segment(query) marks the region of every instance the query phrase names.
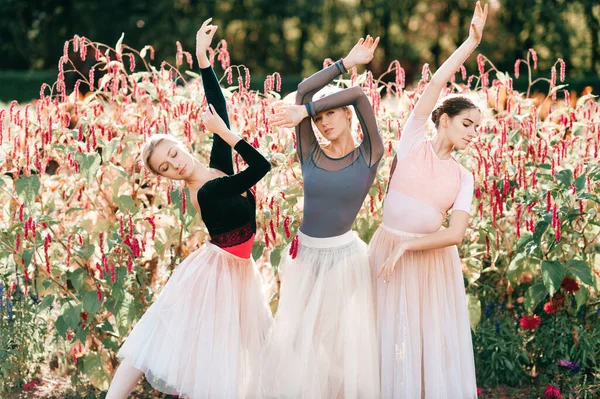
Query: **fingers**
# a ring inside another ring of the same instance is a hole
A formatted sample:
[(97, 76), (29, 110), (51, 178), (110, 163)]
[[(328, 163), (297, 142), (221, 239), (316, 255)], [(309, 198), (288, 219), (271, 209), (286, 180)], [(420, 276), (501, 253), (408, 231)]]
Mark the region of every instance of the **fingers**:
[(377, 37), (374, 42), (370, 48), (370, 50), (374, 52), (380, 40), (380, 37)]
[(484, 8), (484, 12), (483, 10), (484, 16), (483, 18), (484, 22), (485, 22), (487, 18), (488, 12), (488, 4), (486, 4)]
[(212, 20), (212, 17), (204, 21), (200, 29), (202, 29), (206, 27)]

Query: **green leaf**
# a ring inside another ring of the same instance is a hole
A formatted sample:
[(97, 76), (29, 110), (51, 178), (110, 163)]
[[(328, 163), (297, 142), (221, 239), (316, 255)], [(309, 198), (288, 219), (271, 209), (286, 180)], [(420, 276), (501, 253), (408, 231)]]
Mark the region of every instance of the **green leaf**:
[(480, 300), (476, 297), (468, 293), (467, 297), (467, 301), (469, 314), (470, 324), (471, 329), (474, 333), (480, 321), (481, 317), (481, 304)]
[(44, 297), (38, 306), (38, 307), (40, 310), (44, 310), (48, 307), (52, 305), (55, 299), (54, 295), (50, 295), (52, 294), (44, 296)]
[(56, 329), (58, 334), (63, 337), (65, 336), (68, 329), (68, 326), (63, 316), (59, 316), (54, 323), (54, 325)]
[(564, 266), (560, 262), (556, 261), (549, 261), (543, 260), (541, 266), (542, 280), (550, 295), (553, 295), (558, 289), (564, 277), (566, 272)]
[(252, 256), (255, 260), (261, 258), (264, 250), (265, 244), (265, 243), (261, 241), (257, 242), (254, 242), (252, 252)]
[(84, 176), (89, 183), (93, 182), (95, 178), (99, 168), (101, 162), (101, 158), (99, 154), (94, 152), (95, 153), (83, 154), (85, 153), (76, 152), (74, 156), (76, 160), (79, 164), (80, 170), (81, 175)]
[(577, 307), (577, 311), (582, 306), (586, 304), (590, 296), (590, 293), (586, 286), (582, 286), (577, 292), (576, 290), (575, 296)]
[(573, 274), (579, 278), (584, 284), (591, 286), (594, 284), (592, 271), (591, 266), (586, 262), (582, 260), (569, 260), (566, 265), (567, 271)]
[(282, 244), (275, 247), (270, 254), (270, 262), (276, 273), (278, 270), (282, 255), (282, 251), (286, 247)]
[(524, 303), (525, 307), (528, 312), (532, 312), (539, 303), (545, 298), (548, 293), (544, 284), (542, 283), (536, 283), (529, 288), (526, 293)]
[(25, 263), (25, 267), (29, 266), (34, 253), (34, 250), (24, 250), (22, 256)]
[(522, 253), (518, 253), (513, 259), (509, 265), (507, 269), (507, 277), (511, 282), (516, 284), (519, 277), (523, 270), (523, 265), (527, 258), (526, 254)]
[(90, 318), (94, 314), (99, 310), (101, 306), (101, 302), (98, 301), (97, 293), (94, 291), (89, 291), (84, 295), (83, 302), (83, 309), (90, 314)]
[(533, 236), (534, 241), (538, 244), (539, 247), (541, 240), (541, 239), (543, 235), (546, 231), (548, 229), (549, 225), (546, 221), (541, 221), (536, 225), (535, 230)]
[(101, 358), (99, 354), (92, 352), (83, 358), (83, 371), (91, 383), (98, 389), (104, 391), (108, 389), (109, 384), (110, 380), (110, 376), (103, 366)]
[(80, 291), (81, 288), (86, 274), (85, 270), (81, 269), (76, 269), (75, 271), (71, 272), (67, 272), (67, 274), (76, 292)]
[(104, 145), (102, 153), (102, 158), (104, 162), (104, 163), (108, 163), (120, 142), (120, 138), (114, 138), (109, 142)]
[(558, 172), (554, 175), (556, 179), (560, 181), (561, 183), (567, 187), (570, 187), (573, 183), (573, 172), (569, 169), (565, 169)]
[(131, 213), (132, 215), (136, 214), (138, 210), (133, 199), (129, 196), (125, 195), (122, 195), (115, 199), (114, 200), (115, 203), (123, 213)]
[(579, 191), (583, 190), (585, 188), (586, 180), (586, 173), (584, 172), (576, 179), (574, 185), (575, 183), (576, 190)]
[(41, 185), (40, 180), (37, 175), (33, 175), (29, 176), (22, 175), (15, 181), (16, 189), (17, 193), (19, 197), (29, 204), (35, 201), (35, 199), (39, 192)]

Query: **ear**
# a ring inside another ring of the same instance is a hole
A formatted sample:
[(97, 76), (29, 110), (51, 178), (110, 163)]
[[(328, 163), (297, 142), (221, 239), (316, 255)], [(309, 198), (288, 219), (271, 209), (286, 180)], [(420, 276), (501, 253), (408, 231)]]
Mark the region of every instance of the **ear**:
[(352, 110), (351, 112), (350, 107), (347, 106), (345, 107), (344, 108), (346, 115), (347, 119), (351, 119), (352, 117)]
[(440, 126), (443, 126), (444, 128), (448, 128), (449, 123), (450, 119), (449, 115), (446, 113), (444, 113), (440, 118)]

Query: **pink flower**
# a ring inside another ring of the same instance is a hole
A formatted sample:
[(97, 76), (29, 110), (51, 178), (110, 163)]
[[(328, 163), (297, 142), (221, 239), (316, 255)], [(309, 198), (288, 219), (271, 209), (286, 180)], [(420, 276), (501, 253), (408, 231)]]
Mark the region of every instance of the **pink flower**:
[(548, 385), (545, 390), (544, 393), (544, 398), (547, 399), (562, 399), (561, 390), (557, 387), (552, 385)]

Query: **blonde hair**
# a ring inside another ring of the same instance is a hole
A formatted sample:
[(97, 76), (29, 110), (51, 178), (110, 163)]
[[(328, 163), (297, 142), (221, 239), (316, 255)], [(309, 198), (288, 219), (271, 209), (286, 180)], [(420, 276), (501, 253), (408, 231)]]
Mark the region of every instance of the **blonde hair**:
[(160, 175), (160, 173), (152, 168), (149, 162), (152, 155), (156, 147), (162, 142), (166, 140), (172, 142), (173, 144), (177, 144), (184, 145), (179, 139), (167, 134), (154, 134), (147, 139), (143, 146), (141, 156), (145, 167), (151, 171), (154, 175)]
[[(315, 93), (313, 97), (312, 101), (316, 101), (333, 94), (343, 91), (345, 89), (340, 87), (331, 85), (327, 85)], [(356, 128), (358, 120), (355, 111), (353, 107), (349, 105), (339, 107), (350, 111), (351, 115), (350, 126), (350, 131), (353, 138), (357, 135)], [(319, 132), (317, 128), (313, 121), (312, 125), (315, 132)], [(312, 123), (312, 117), (311, 120)]]

